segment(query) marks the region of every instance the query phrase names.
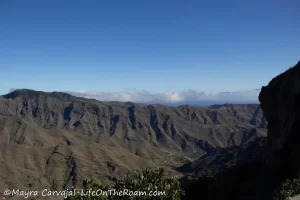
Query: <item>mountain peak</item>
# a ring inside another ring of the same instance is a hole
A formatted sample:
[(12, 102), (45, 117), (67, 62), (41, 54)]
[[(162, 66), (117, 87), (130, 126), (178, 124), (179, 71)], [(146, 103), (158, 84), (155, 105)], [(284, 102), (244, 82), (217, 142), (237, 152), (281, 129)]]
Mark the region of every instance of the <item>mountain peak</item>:
[(17, 89), (7, 94), (2, 96), (4, 98), (9, 99), (9, 98), (13, 99), (19, 97), (24, 97), (30, 99), (40, 96), (45, 95), (43, 96), (48, 96), (54, 98), (65, 101), (69, 101), (78, 98), (67, 93), (61, 92), (50, 92), (38, 91), (30, 89)]

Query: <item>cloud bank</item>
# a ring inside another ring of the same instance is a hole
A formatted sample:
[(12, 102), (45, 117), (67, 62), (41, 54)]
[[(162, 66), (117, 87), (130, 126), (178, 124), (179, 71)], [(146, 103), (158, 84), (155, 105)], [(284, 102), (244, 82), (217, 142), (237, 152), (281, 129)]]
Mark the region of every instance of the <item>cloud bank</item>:
[(216, 101), (239, 102), (256, 102), (260, 91), (258, 88), (253, 90), (248, 90), (232, 92), (204, 92), (192, 90), (182, 91), (173, 91), (162, 93), (151, 93), (147, 91), (143, 90), (126, 90), (118, 92), (112, 92), (90, 91), (81, 91), (77, 92), (69, 91), (66, 93), (79, 97), (89, 98), (96, 99), (102, 101), (114, 101), (127, 102), (127, 101), (139, 103), (151, 102), (172, 103), (184, 102), (195, 101)]

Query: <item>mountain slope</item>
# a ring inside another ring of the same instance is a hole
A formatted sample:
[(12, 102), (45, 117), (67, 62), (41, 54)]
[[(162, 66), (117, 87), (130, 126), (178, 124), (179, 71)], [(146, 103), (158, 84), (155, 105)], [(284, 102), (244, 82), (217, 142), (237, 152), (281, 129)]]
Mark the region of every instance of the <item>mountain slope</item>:
[[(216, 109), (193, 106), (186, 106), (170, 107), (157, 104), (153, 105), (113, 102), (102, 102), (91, 99), (86, 99), (59, 92), (48, 93), (30, 90), (16, 90), (0, 98), (0, 164), (2, 169), (0, 187), (37, 188), (45, 187), (62, 188), (80, 184), (83, 178), (90, 177), (106, 182), (114, 180), (127, 173), (132, 174), (146, 167), (162, 166), (168, 169), (169, 173), (176, 173), (172, 169), (200, 157), (205, 152), (209, 152), (215, 147), (224, 147), (241, 144), (258, 137), (266, 135), (266, 124), (259, 106), (254, 104), (236, 105), (225, 104)], [(8, 178), (7, 174), (11, 174)]]
[(176, 169), (180, 172), (185, 173), (186, 176), (181, 179), (183, 185), (187, 186), (194, 182), (199, 178), (208, 177), (215, 178), (229, 170), (233, 171), (240, 166), (246, 163), (252, 162), (254, 160), (263, 160), (266, 156), (266, 149), (267, 145), (266, 137), (261, 137), (254, 140), (246, 142), (245, 144), (227, 147), (225, 148), (216, 148), (206, 154), (200, 158), (192, 162), (182, 165)]
[(195, 161), (183, 165), (176, 170), (185, 173), (186, 176), (180, 179), (186, 194), (183, 199), (193, 199), (197, 194), (201, 194), (201, 198), (213, 200), (214, 199), (219, 200), (232, 199), (241, 200), (239, 199), (247, 200), (258, 199), (254, 197), (257, 190), (257, 177), (260, 177), (260, 174), (265, 164), (265, 160), (267, 151), (267, 141), (265, 136), (241, 145), (224, 148), (218, 148)]

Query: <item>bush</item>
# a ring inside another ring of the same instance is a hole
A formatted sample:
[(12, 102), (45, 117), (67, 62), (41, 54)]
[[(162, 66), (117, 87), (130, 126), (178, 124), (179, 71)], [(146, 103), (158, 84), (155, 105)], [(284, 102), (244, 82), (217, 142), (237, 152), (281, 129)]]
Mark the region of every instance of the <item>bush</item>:
[[(147, 200), (153, 199), (166, 200), (180, 200), (182, 195), (184, 194), (179, 182), (174, 178), (170, 178), (164, 177), (164, 170), (161, 168), (159, 168), (155, 170), (150, 170), (146, 169), (140, 174), (136, 180), (134, 180), (131, 178), (127, 177), (120, 181), (117, 181), (114, 185), (110, 186), (106, 185), (102, 185), (91, 180), (85, 180), (83, 184), (83, 190), (85, 194), (90, 190), (93, 191), (108, 191), (108, 190), (121, 191), (127, 190), (137, 193), (134, 195), (125, 195), (120, 196), (116, 195), (109, 195), (109, 193), (104, 194), (104, 192), (102, 196), (96, 195), (83, 196), (82, 194), (77, 194), (77, 196), (71, 196), (66, 199), (73, 200), (120, 200), (118, 199), (127, 200)], [(160, 191), (164, 192), (164, 195), (149, 196), (145, 195), (139, 196), (136, 191), (143, 191), (141, 192), (148, 191), (156, 191), (160, 192)]]
[(289, 197), (292, 197), (296, 195), (300, 194), (300, 179), (292, 179), (294, 180), (286, 179), (282, 184), (279, 190), (275, 191), (274, 200), (285, 200)]

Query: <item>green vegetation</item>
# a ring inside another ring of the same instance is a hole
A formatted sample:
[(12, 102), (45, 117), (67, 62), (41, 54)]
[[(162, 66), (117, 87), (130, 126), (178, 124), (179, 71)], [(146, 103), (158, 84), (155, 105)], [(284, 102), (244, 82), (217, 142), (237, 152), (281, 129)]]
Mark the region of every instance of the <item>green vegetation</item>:
[(285, 200), (289, 197), (292, 197), (296, 195), (300, 194), (300, 179), (292, 179), (294, 180), (286, 179), (282, 184), (279, 190), (275, 191), (274, 200)]
[[(151, 170), (145, 169), (135, 180), (131, 178), (127, 177), (120, 181), (117, 181), (113, 186), (103, 185), (95, 182), (91, 180), (85, 180), (83, 184), (84, 189), (81, 191), (84, 191), (84, 194), (88, 194), (89, 190), (92, 191), (98, 191), (98, 194), (91, 195), (87, 195), (77, 194), (78, 195), (66, 198), (69, 200), (119, 200), (119, 199), (126, 200), (147, 200), (155, 199), (164, 200), (180, 200), (183, 193), (179, 182), (174, 178), (170, 178), (164, 177), (164, 170), (161, 168), (159, 168), (155, 170)], [(115, 193), (113, 192), (120, 192), (120, 190), (132, 195), (124, 195)], [(153, 195), (144, 195), (141, 193), (145, 192), (149, 194), (151, 190)], [(114, 194), (116, 195), (110, 195)]]

